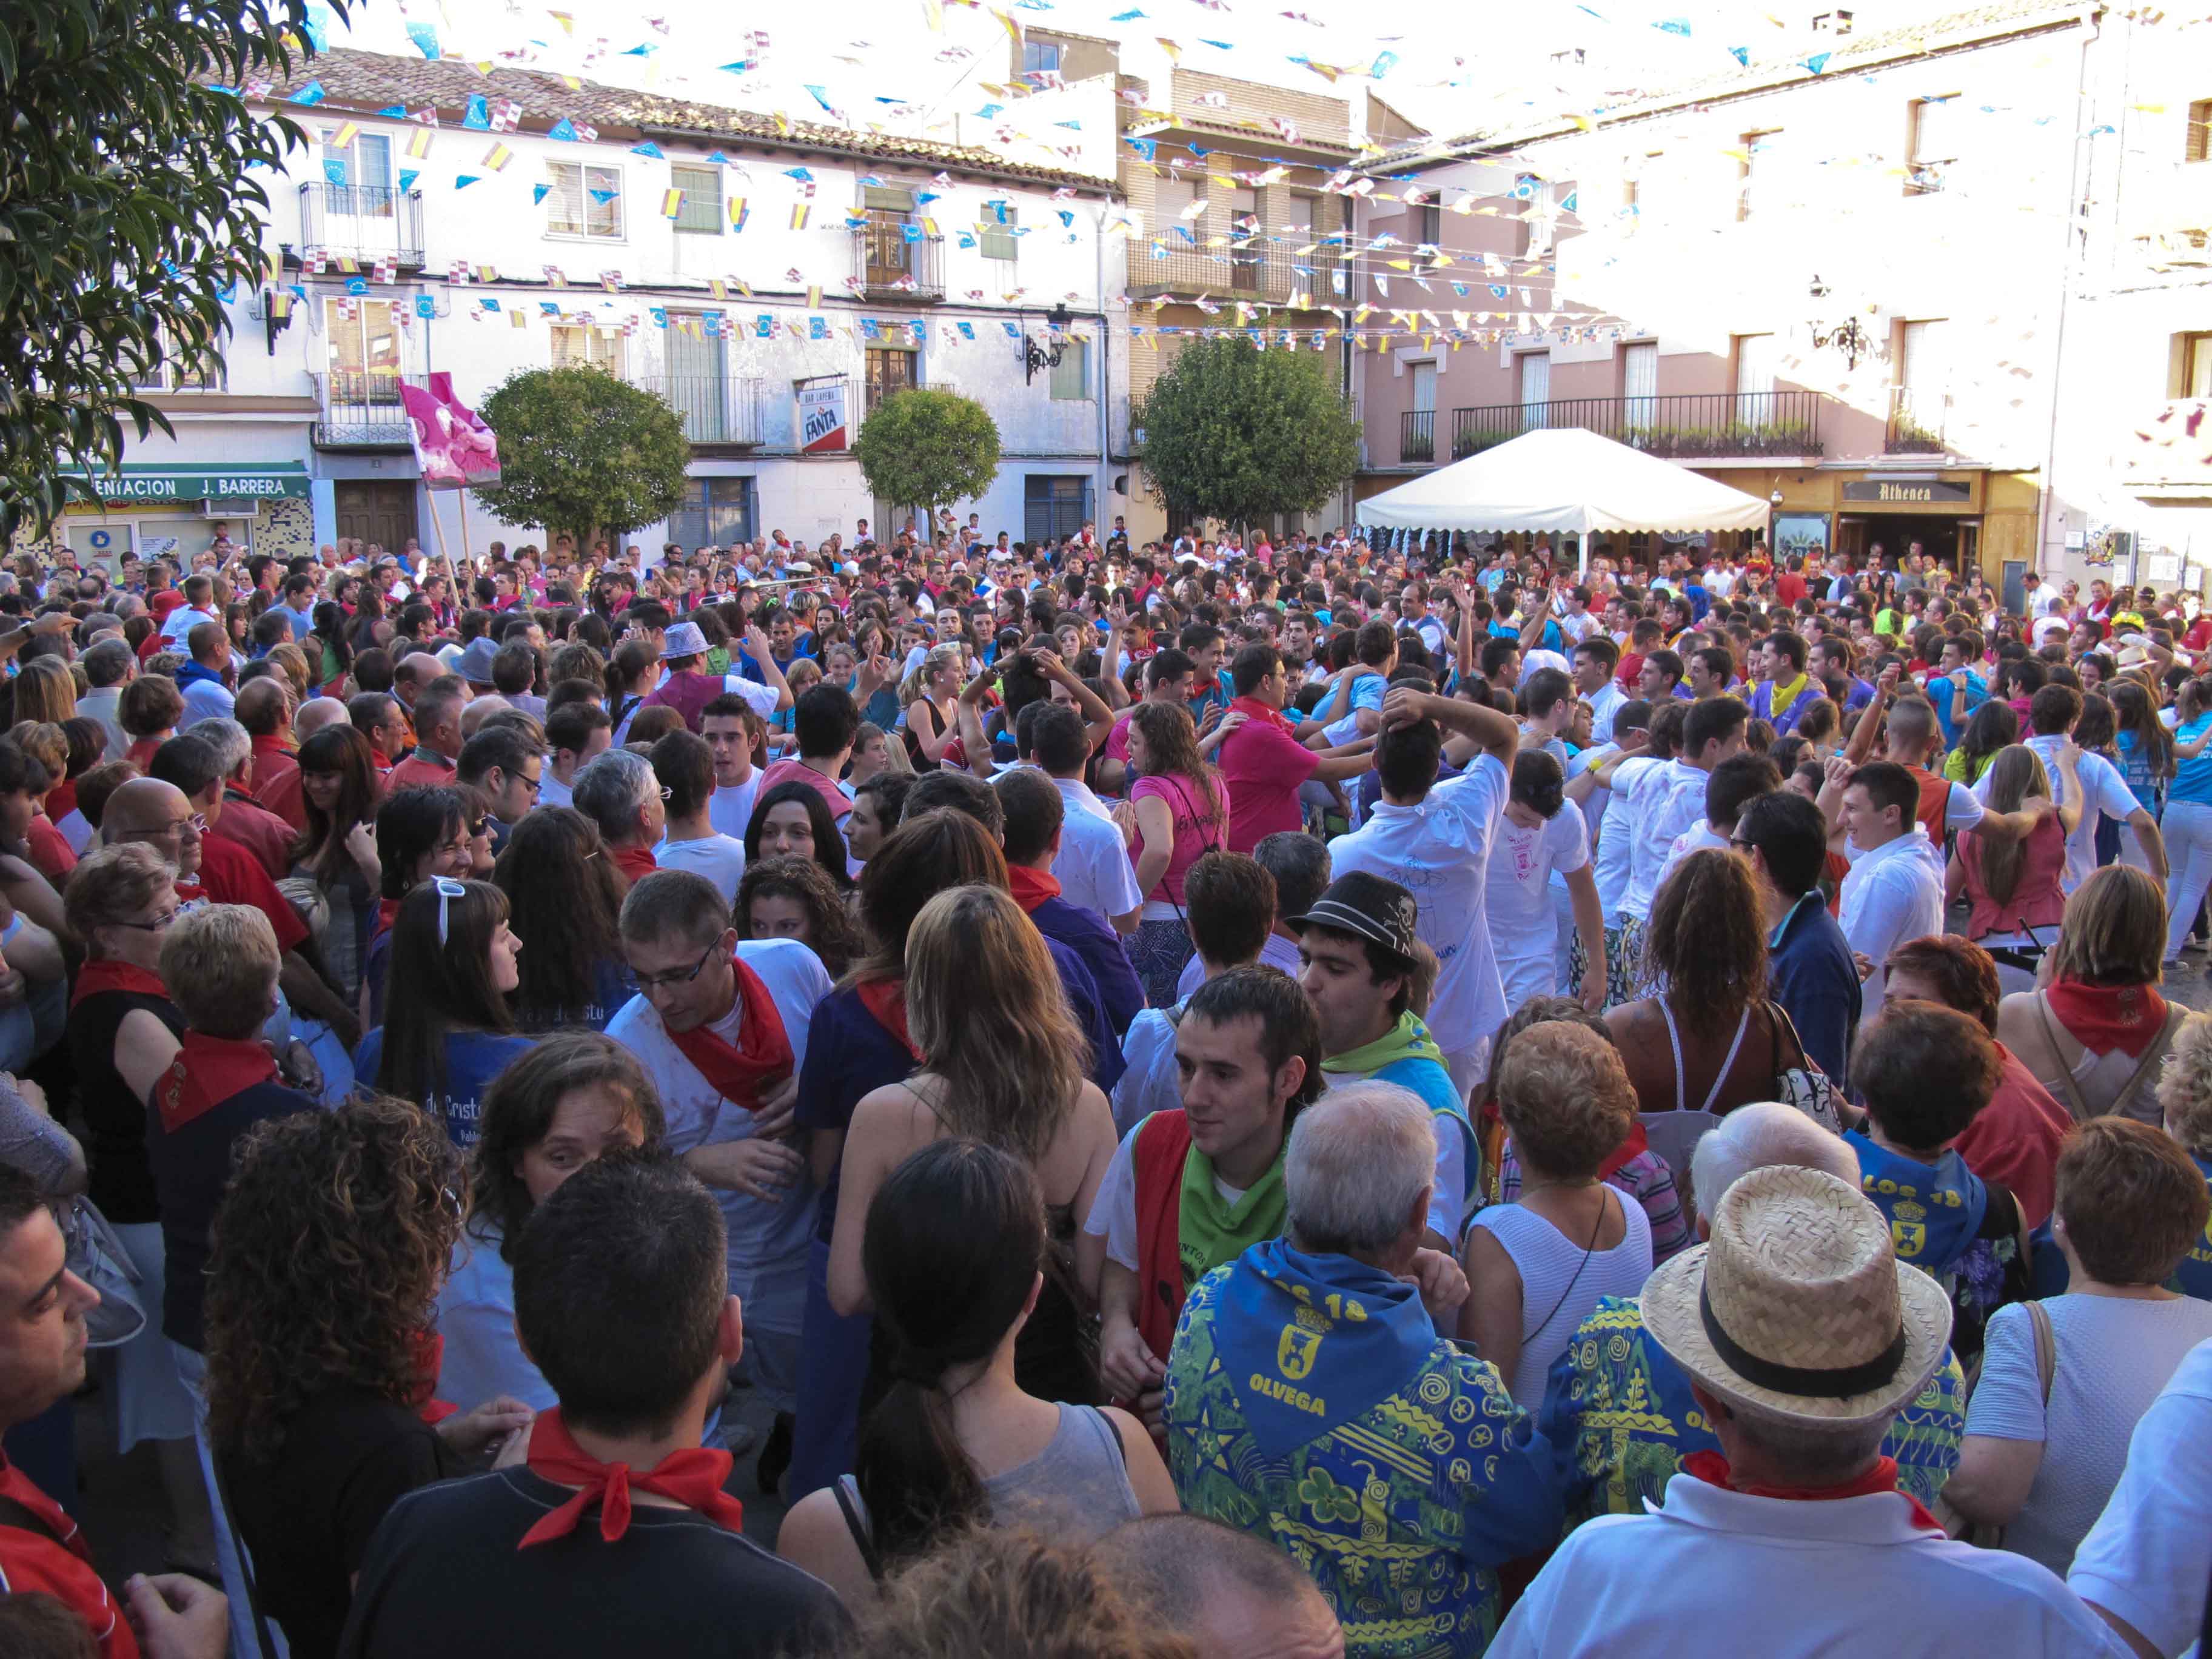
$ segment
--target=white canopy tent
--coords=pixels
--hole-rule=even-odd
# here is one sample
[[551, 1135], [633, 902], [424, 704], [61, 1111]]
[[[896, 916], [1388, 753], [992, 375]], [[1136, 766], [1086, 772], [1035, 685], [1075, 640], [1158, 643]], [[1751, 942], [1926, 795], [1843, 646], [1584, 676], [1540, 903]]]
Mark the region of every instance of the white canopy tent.
[[1564, 428], [1537, 429], [1360, 502], [1356, 515], [1361, 524], [1413, 530], [1571, 533], [1581, 538], [1581, 565], [1586, 569], [1592, 532], [1765, 530], [1770, 512], [1767, 501], [1702, 477], [1682, 466], [1588, 431]]

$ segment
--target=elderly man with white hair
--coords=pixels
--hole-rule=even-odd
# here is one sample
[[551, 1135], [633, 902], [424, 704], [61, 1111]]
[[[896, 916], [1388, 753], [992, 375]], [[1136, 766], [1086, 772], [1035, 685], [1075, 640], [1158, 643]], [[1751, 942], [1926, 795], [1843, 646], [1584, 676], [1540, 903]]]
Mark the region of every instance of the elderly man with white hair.
[[1850, 1182], [1825, 1169], [1771, 1164], [1740, 1176], [1711, 1205], [1709, 1240], [1656, 1269], [1639, 1299], [1644, 1330], [1679, 1370], [1720, 1449], [1692, 1455], [1645, 1514], [1599, 1516], [1570, 1534], [1528, 1589], [1487, 1650], [1489, 1659], [1587, 1659], [1627, 1651], [1681, 1651], [1708, 1645], [1787, 1659], [1839, 1653], [2125, 1656], [2120, 1640], [2047, 1568], [2022, 1556], [1951, 1540], [1917, 1499], [1899, 1487], [1897, 1462], [1883, 1451], [1897, 1415], [1919, 1398], [1946, 1359], [1952, 1308], [1937, 1281], [1897, 1259], [1887, 1218]]
[[1422, 1249], [1437, 1152], [1431, 1111], [1420, 1097], [1397, 1085], [1364, 1081], [1331, 1091], [1298, 1114], [1285, 1154], [1285, 1236], [1249, 1248], [1191, 1290], [1168, 1362], [1164, 1412], [1171, 1471], [1183, 1506], [1270, 1540], [1307, 1567], [1342, 1623], [1348, 1655], [1397, 1652], [1412, 1635], [1424, 1652], [1481, 1652], [1500, 1617], [1498, 1566], [1555, 1540], [1561, 1516], [1546, 1449], [1496, 1369], [1438, 1334], [1466, 1291], [1447, 1259]]
[[665, 795], [648, 760], [626, 749], [611, 749], [599, 755], [574, 775], [573, 805], [598, 824], [607, 854], [629, 887], [643, 880], [659, 869], [653, 850], [665, 829]]
[[[1596, 1514], [1641, 1515], [1646, 1500], [1656, 1504], [1687, 1457], [1721, 1448], [1690, 1395], [1690, 1380], [1645, 1330], [1638, 1297], [1601, 1298], [1552, 1368], [1540, 1419], [1540, 1428], [1559, 1463], [1570, 1530]], [[1691, 1179], [1701, 1210], [1700, 1234], [1709, 1231], [1709, 1217], [1736, 1180], [1759, 1168], [1785, 1166], [1820, 1170], [1856, 1186], [1861, 1176], [1851, 1145], [1795, 1109], [1774, 1102], [1741, 1106], [1696, 1143]], [[1948, 1352], [1925, 1392], [1898, 1413], [1882, 1449], [1898, 1462], [1899, 1488], [1931, 1505], [1957, 1462], [1963, 1427], [1964, 1388], [1960, 1367]]]

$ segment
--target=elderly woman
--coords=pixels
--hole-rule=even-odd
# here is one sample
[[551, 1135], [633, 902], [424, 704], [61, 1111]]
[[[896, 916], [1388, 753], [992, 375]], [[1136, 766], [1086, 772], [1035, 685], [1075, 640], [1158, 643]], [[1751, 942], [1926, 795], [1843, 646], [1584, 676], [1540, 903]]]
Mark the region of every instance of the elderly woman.
[[[2212, 1015], [2194, 1014], [2186, 1018], [2174, 1036], [2156, 1092], [2166, 1130], [2212, 1185]], [[2193, 1243], [2177, 1269], [2174, 1284], [2190, 1297], [2212, 1301], [2212, 1225], [2208, 1227], [2203, 1236]]]
[[1498, 1367], [1517, 1402], [1532, 1410], [1541, 1401], [1550, 1367], [1601, 1297], [1635, 1295], [1653, 1268], [1650, 1227], [1644, 1209], [1601, 1177], [1636, 1121], [1636, 1097], [1619, 1054], [1603, 1035], [1581, 1025], [1553, 1022], [1533, 1025], [1516, 1036], [1497, 1079], [1498, 1104], [1519, 1164], [1522, 1182], [1518, 1201], [1480, 1211], [1467, 1237], [1463, 1260], [1472, 1291], [1460, 1314], [1459, 1334]]
[[2079, 1121], [2114, 1112], [2154, 1125], [2160, 1116], [2155, 1091], [2160, 1062], [2186, 1010], [2167, 1003], [2159, 989], [2168, 931], [2164, 895], [2149, 874], [2124, 864], [2097, 870], [2066, 902], [2057, 945], [2045, 958], [2045, 982], [2040, 989], [2007, 995], [2000, 1006], [1996, 1036]]
[[2125, 1464], [2133, 1428], [2191, 1349], [2212, 1337], [2212, 1304], [2165, 1287], [2179, 1264], [2202, 1240], [2211, 1205], [2202, 1172], [2170, 1138], [2147, 1125], [2108, 1115], [2077, 1126], [2059, 1157], [2052, 1231], [2070, 1273], [2066, 1294], [2001, 1309], [1990, 1322], [1981, 1376], [1969, 1406], [1959, 1465], [1942, 1497], [1969, 1521], [2006, 1528], [2003, 1547], [2063, 1573], [2108, 1500]]

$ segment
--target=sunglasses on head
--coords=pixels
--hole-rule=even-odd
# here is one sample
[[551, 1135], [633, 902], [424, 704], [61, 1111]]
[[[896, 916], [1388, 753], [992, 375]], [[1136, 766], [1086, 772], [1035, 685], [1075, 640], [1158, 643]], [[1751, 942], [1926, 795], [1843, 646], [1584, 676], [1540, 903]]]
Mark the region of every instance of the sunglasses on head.
[[441, 876], [433, 878], [434, 886], [439, 896], [438, 941], [441, 949], [447, 944], [450, 902], [455, 898], [465, 896], [467, 890], [464, 882]]

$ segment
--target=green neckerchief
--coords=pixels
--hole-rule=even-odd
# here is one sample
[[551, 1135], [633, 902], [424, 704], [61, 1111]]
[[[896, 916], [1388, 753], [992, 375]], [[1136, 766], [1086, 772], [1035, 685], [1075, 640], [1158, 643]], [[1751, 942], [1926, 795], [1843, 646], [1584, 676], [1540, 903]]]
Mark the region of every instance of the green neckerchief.
[[1186, 1291], [1207, 1273], [1240, 1255], [1249, 1246], [1278, 1237], [1283, 1231], [1286, 1212], [1283, 1155], [1281, 1149], [1267, 1170], [1234, 1205], [1224, 1200], [1216, 1185], [1212, 1160], [1193, 1143], [1187, 1154], [1181, 1189], [1178, 1247]]
[[1443, 1054], [1418, 1016], [1408, 1009], [1383, 1036], [1365, 1046], [1323, 1060], [1322, 1070], [1328, 1073], [1371, 1074], [1385, 1066], [1403, 1060], [1425, 1059], [1443, 1064]]

